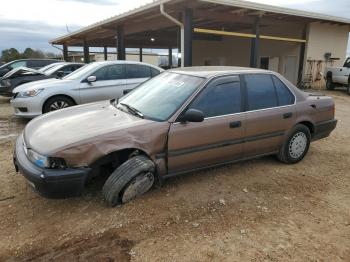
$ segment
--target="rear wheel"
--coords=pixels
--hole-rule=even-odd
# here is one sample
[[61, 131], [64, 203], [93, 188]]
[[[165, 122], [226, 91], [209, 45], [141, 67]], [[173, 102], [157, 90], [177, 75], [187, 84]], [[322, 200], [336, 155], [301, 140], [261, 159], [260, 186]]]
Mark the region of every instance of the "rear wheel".
[[308, 151], [311, 139], [311, 134], [309, 128], [301, 124], [297, 124], [291, 131], [286, 141], [285, 141], [280, 149], [278, 156], [277, 156], [280, 161], [289, 164], [293, 164], [298, 162], [302, 160]]
[[329, 90], [334, 90], [334, 83], [332, 82], [332, 78], [331, 76], [327, 76], [326, 83], [326, 89]]
[[55, 96], [53, 97], [48, 99], [45, 104], [43, 110], [44, 113], [46, 113], [69, 107], [75, 105], [74, 101], [70, 98], [65, 96]]
[[103, 195], [107, 203], [111, 206], [113, 206], [126, 203], [135, 198], [147, 192], [153, 186], [155, 179], [155, 174], [154, 176], [155, 168], [154, 163], [148, 158], [142, 155], [138, 155], [129, 159], [117, 168], [110, 176], [105, 183], [102, 190]]

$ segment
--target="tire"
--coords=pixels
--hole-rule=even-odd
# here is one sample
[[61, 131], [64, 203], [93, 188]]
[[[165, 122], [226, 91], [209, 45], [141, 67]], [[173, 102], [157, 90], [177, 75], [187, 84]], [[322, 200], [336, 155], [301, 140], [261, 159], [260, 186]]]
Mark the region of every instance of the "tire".
[[350, 97], [350, 78], [348, 81], [347, 89], [347, 93]]
[[298, 162], [302, 160], [308, 151], [310, 145], [311, 137], [311, 133], [308, 127], [301, 124], [297, 124], [290, 132], [288, 137], [280, 149], [277, 157], [281, 162], [289, 164], [293, 164]]
[[43, 113], [46, 113], [69, 107], [75, 105], [74, 101], [70, 98], [65, 96], [56, 96], [49, 98], [45, 103], [43, 109]]
[[153, 186], [155, 179], [155, 166], [153, 162], [148, 158], [142, 155], [138, 155], [128, 160], [118, 167], [109, 177], [105, 183], [102, 190], [103, 196], [105, 200], [109, 206], [114, 206], [119, 204], [123, 204], [145, 193]]
[[332, 83], [332, 78], [331, 76], [327, 76], [326, 83], [326, 89], [329, 90], [334, 90], [335, 87], [333, 81]]

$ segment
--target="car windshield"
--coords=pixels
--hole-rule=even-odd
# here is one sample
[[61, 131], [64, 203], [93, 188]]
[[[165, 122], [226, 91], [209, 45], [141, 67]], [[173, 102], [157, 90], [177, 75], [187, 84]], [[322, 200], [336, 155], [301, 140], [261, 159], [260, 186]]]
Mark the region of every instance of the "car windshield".
[[84, 76], [91, 71], [98, 68], [97, 67], [100, 65], [97, 63], [93, 63], [86, 65], [82, 67], [81, 67], [65, 77], [62, 79], [73, 80], [79, 79]]
[[136, 110], [146, 118], [162, 121], [169, 119], [179, 108], [204, 81], [204, 78], [169, 72], [165, 72], [153, 78], [139, 86], [133, 91], [121, 99], [117, 108], [126, 107]]

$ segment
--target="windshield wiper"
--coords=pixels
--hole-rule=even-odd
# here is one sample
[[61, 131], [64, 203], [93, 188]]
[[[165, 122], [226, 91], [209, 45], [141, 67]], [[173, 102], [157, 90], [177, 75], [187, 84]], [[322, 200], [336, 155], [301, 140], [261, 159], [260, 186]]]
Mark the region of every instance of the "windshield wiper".
[[134, 115], [141, 117], [139, 118], [144, 118], [144, 115], [138, 110], [134, 108], [129, 105], [124, 103], [121, 103], [119, 104], [127, 108], [129, 112], [130, 112]]

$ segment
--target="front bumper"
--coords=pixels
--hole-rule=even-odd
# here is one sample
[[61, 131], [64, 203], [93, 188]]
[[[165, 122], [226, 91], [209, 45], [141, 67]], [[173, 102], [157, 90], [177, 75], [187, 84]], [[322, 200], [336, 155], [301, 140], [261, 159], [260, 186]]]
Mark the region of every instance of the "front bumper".
[[41, 98], [38, 96], [34, 97], [28, 98], [14, 98], [10, 100], [11, 105], [14, 109], [15, 113], [16, 116], [20, 117], [29, 118], [33, 118], [38, 116], [42, 114], [42, 105]]
[[14, 155], [14, 164], [17, 172], [19, 171], [28, 181], [31, 186], [40, 194], [46, 197], [58, 198], [63, 197], [77, 196], [81, 193], [84, 187], [90, 168], [78, 168], [56, 169], [49, 169], [41, 168], [33, 164], [27, 157], [24, 151], [23, 144], [23, 136], [21, 135], [17, 140]]
[[329, 136], [331, 132], [335, 129], [337, 124], [337, 120], [335, 119], [331, 119], [333, 120], [324, 121], [316, 123], [315, 126], [314, 134], [312, 138], [313, 141], [321, 139]]

